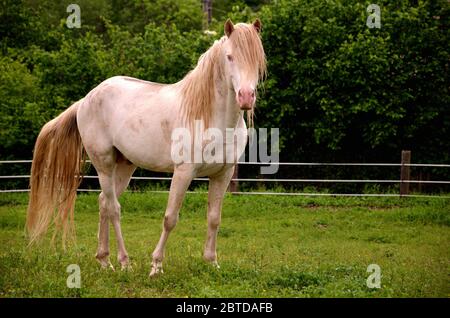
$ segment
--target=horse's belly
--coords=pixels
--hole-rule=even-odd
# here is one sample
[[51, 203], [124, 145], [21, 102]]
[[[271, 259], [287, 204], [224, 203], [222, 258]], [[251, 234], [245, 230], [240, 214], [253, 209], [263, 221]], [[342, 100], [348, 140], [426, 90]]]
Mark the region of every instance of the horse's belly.
[[210, 176], [221, 173], [222, 172], [227, 169], [231, 168], [234, 164], [214, 163], [210, 164], [203, 164], [197, 167], [195, 176], [198, 177], [205, 177]]
[[172, 172], [174, 168], [174, 164], [170, 154], [171, 148], [170, 134], [169, 136], [162, 130], [153, 125], [151, 126], [143, 127], [142, 130], [129, 128], [129, 127], [121, 129], [121, 133], [117, 134], [114, 139], [114, 146], [130, 161], [137, 166], [153, 171], [168, 172]]
[[132, 155], [128, 155], [127, 158], [130, 161], [135, 165], [142, 168], [152, 171], [159, 172], [167, 172], [171, 173], [174, 171], [174, 167], [173, 162], [166, 160], [160, 160], [163, 158], [153, 158], [147, 155], [147, 157], [139, 156], [139, 155], [135, 157]]

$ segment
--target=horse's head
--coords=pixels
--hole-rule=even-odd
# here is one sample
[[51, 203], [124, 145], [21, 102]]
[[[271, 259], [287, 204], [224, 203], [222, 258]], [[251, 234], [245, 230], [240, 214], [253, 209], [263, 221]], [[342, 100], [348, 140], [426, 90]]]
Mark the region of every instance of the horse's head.
[[255, 104], [256, 98], [256, 90], [259, 80], [266, 75], [266, 61], [263, 46], [260, 38], [261, 24], [259, 18], [252, 24], [239, 23], [235, 25], [228, 19], [225, 24], [224, 29], [227, 38], [223, 46], [224, 52], [223, 57], [225, 60], [225, 68], [228, 82], [236, 94], [236, 99], [237, 103], [242, 110], [251, 110]]

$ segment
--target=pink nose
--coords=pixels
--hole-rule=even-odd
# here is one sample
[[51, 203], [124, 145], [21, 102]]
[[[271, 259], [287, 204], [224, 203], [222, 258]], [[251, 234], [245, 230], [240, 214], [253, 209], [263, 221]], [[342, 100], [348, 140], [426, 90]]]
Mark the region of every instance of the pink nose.
[[241, 109], [246, 110], [250, 110], [252, 107], [254, 103], [255, 99], [255, 91], [251, 89], [240, 89], [238, 93], [238, 102]]

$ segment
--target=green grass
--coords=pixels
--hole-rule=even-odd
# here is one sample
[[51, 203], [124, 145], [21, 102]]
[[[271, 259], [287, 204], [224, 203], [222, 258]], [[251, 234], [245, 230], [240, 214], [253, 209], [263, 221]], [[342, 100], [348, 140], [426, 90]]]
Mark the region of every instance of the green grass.
[[[27, 194], [0, 194], [0, 297], [450, 297], [450, 200], [441, 199], [353, 198], [327, 198], [255, 196], [227, 196], [224, 203], [222, 222], [218, 239], [219, 271], [204, 262], [201, 257], [206, 233], [206, 194], [187, 194], [178, 224], [168, 242], [164, 267], [165, 273], [157, 279], [148, 279], [152, 251], [159, 238], [167, 194], [143, 193], [127, 193], [120, 199], [122, 206], [122, 228], [134, 270], [128, 272], [101, 270], [94, 258], [97, 241], [96, 234], [98, 217], [97, 196], [93, 194], [80, 195], [77, 200], [76, 211], [77, 243], [64, 252], [46, 243], [32, 250], [26, 247], [24, 228]], [[370, 289], [366, 286], [367, 266], [374, 263], [381, 267], [381, 289]], [[66, 288], [68, 264], [78, 264], [81, 269], [81, 289]], [[117, 268], [115, 241], [113, 236], [111, 242], [111, 258]]]

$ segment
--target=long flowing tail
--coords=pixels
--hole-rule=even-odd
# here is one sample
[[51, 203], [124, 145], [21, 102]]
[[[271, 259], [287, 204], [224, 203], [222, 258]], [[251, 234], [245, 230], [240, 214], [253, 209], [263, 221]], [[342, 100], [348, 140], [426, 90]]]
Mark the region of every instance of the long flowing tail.
[[80, 101], [78, 101], [54, 119], [44, 125], [37, 139], [34, 150], [30, 181], [31, 189], [27, 214], [26, 226], [31, 244], [40, 240], [46, 233], [51, 224], [55, 225], [54, 239], [58, 233], [62, 234], [63, 245], [68, 237], [74, 237], [74, 208], [76, 196], [76, 191], [81, 181], [84, 162], [84, 151], [81, 138], [78, 130], [76, 116]]

